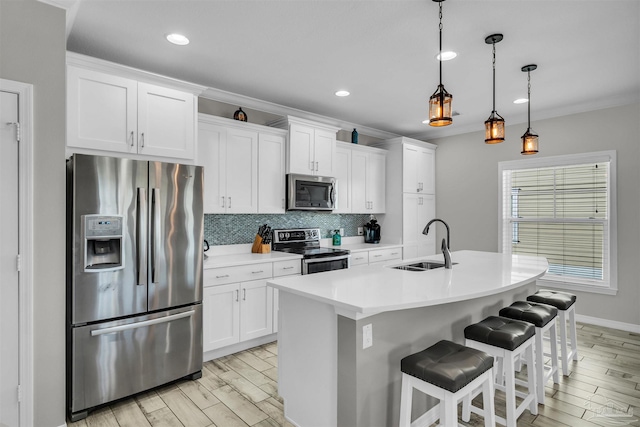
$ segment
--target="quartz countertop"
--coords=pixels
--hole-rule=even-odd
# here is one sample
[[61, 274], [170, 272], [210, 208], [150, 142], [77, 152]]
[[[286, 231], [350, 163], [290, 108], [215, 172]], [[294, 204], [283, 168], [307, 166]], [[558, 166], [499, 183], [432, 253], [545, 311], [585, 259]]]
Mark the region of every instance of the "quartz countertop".
[[365, 243], [355, 243], [353, 244], [343, 244], [340, 246], [335, 246], [335, 248], [339, 248], [346, 249], [354, 253], [367, 251], [371, 250], [382, 249], [401, 248], [403, 244], [397, 244], [381, 243], [377, 244]]
[[271, 253], [237, 253], [226, 255], [209, 255], [208, 258], [204, 259], [203, 266], [204, 269], [220, 268], [226, 267], [248, 265], [266, 262], [285, 261], [290, 260], [301, 259], [302, 255], [273, 251], [269, 252]]
[[450, 269], [440, 268], [419, 272], [394, 269], [389, 267], [425, 260], [442, 262], [442, 254], [412, 260], [392, 261], [383, 265], [372, 265], [364, 269], [359, 268], [340, 270], [302, 276], [291, 276], [269, 280], [268, 284], [282, 291], [288, 292], [333, 305], [337, 313], [350, 318], [357, 319], [383, 312], [456, 302], [495, 294], [524, 285], [544, 275], [548, 268], [547, 260], [542, 257], [515, 255], [464, 250], [452, 252], [452, 261], [456, 264]]

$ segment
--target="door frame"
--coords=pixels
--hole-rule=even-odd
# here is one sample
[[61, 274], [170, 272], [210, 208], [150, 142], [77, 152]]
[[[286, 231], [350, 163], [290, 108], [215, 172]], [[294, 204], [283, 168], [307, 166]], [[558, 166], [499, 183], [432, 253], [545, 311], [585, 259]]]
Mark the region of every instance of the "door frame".
[[20, 266], [19, 283], [19, 338], [20, 342], [19, 349], [20, 366], [19, 371], [20, 394], [19, 398], [20, 404], [19, 414], [21, 426], [33, 425], [33, 326], [33, 175], [33, 85], [4, 79], [0, 79], [0, 90], [18, 94], [18, 114], [20, 126], [19, 163], [19, 216], [21, 220], [19, 226]]

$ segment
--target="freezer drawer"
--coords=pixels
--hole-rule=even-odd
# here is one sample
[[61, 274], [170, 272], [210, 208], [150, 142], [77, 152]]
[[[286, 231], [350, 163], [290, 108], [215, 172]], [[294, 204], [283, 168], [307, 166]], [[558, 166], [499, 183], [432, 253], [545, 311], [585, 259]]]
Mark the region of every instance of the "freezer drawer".
[[201, 371], [203, 354], [202, 345], [202, 307], [200, 303], [192, 306], [117, 321], [72, 328], [70, 362], [71, 376], [68, 383], [70, 417], [77, 420], [86, 416], [85, 410], [123, 397], [134, 394]]

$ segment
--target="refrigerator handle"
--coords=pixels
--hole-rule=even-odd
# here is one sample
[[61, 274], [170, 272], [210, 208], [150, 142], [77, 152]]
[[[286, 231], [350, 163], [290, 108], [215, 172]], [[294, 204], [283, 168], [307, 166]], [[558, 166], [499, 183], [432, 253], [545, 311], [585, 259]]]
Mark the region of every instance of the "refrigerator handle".
[[152, 209], [152, 216], [151, 245], [151, 283], [157, 283], [156, 271], [157, 255], [157, 247], [159, 239], [160, 215], [160, 188], [153, 188]]
[[138, 201], [137, 216], [136, 245], [137, 247], [137, 285], [147, 285], [147, 265], [148, 261], [147, 248], [147, 207], [146, 188], [137, 188], [137, 195]]
[[142, 321], [134, 323], [124, 325], [101, 329], [92, 330], [90, 333], [91, 336], [96, 336], [113, 333], [150, 326], [161, 323], [166, 323], [183, 318], [193, 316], [195, 310], [188, 311], [171, 315], [150, 320]]

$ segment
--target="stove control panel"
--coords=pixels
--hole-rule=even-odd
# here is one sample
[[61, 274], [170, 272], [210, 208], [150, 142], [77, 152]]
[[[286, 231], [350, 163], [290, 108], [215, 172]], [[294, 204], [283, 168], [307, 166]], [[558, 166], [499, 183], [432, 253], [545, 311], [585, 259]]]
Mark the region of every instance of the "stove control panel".
[[274, 230], [274, 242], [277, 243], [307, 242], [314, 241], [320, 241], [320, 229], [316, 228], [312, 229], [301, 229], [279, 230]]

